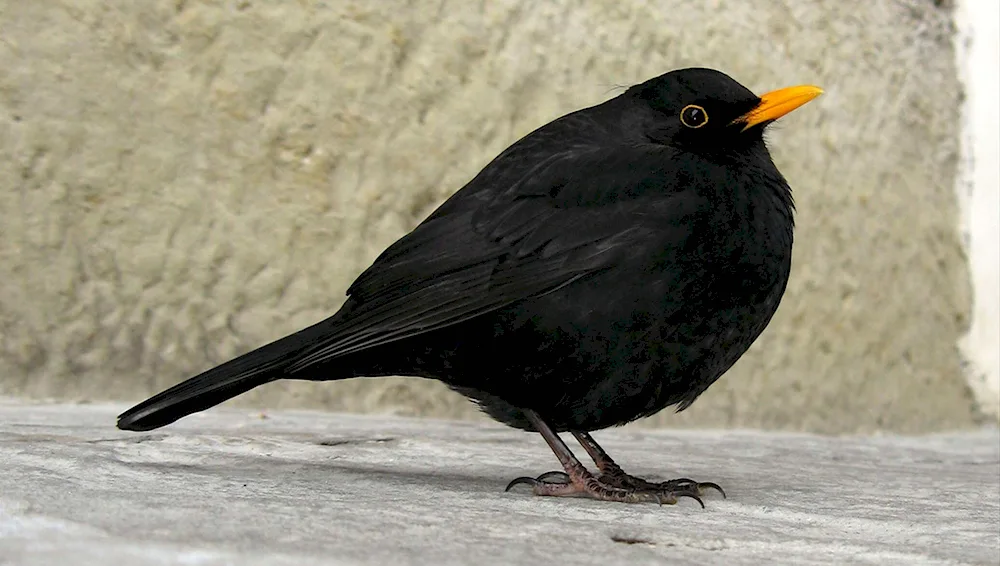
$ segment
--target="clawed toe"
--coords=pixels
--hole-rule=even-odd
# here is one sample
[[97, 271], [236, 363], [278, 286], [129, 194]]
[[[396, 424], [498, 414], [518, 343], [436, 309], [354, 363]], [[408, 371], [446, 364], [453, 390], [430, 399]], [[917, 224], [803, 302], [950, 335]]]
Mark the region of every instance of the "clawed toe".
[[[680, 492], [671, 492], [667, 491], [669, 492], [665, 492], [667, 497], [673, 501], [669, 501], [670, 504], [675, 504], [680, 497], [686, 497], [696, 500], [703, 510], [706, 507], [703, 501], [699, 495], [695, 493], [682, 491]], [[665, 496], [660, 495], [661, 498]]]
[[726, 500], [727, 496], [725, 492], [721, 486], [713, 482], [699, 482], [697, 486], [699, 493], [704, 493], [706, 489], [712, 489], [716, 491]]
[[679, 478], [677, 479], [668, 481], [658, 484], [658, 488], [668, 491], [690, 491], [700, 496], [705, 494], [706, 490], [711, 489], [720, 493], [723, 498], [727, 498], [726, 494], [722, 487], [716, 483], [712, 482], [698, 482], [688, 478]]
[[566, 473], [561, 471], [550, 471], [540, 475], [536, 478], [529, 477], [525, 476], [516, 478], [509, 483], [505, 489], [505, 493], [509, 491], [515, 486], [521, 484], [529, 485], [533, 487], [540, 484], [568, 485], [572, 483], [570, 476]]
[[567, 473], [560, 471], [549, 471], [538, 476], [536, 479], [540, 482], [550, 483], [567, 484], [571, 483], [571, 478]]
[[523, 484], [528, 485], [534, 487], [535, 484], [539, 483], [537, 479], [532, 477], [522, 476], [523, 477], [518, 477], [510, 481], [506, 487], [504, 492], [509, 492], [512, 488], [518, 485]]
[[[542, 474], [535, 478], [525, 476], [514, 479], [507, 486], [505, 491], [509, 491], [514, 487], [521, 484], [529, 485], [536, 496], [584, 496], [599, 500], [631, 503], [648, 502], [671, 505], [676, 504], [680, 498], [692, 498], [704, 509], [705, 505], [701, 495], [701, 487], [709, 487], [721, 490], [715, 484], [701, 483], [685, 478], [654, 484], [629, 476], [614, 478], [618, 481], [610, 482], [603, 477], [595, 478], [585, 471], [578, 472], [576, 477], [564, 472], [553, 471]], [[627, 485], [630, 481], [643, 483], [643, 485]]]
[[656, 491], [672, 493], [678, 496], [690, 496], [689, 494], [704, 496], [706, 491], [710, 489], [717, 491], [726, 499], [726, 493], [719, 485], [713, 482], [699, 482], [689, 478], [679, 478], [662, 482], [650, 482], [642, 478], [627, 474], [616, 469], [613, 473], [602, 474], [599, 479], [606, 484], [625, 489], [632, 489], [642, 491]]
[[660, 484], [652, 484], [644, 481], [645, 485], [628, 488], [625, 488], [648, 500], [655, 501], [661, 505], [666, 504], [672, 505], [678, 503], [679, 498], [689, 498], [694, 499], [702, 508], [706, 508], [704, 502], [698, 489], [698, 484], [695, 482], [675, 484], [671, 482], [664, 482]]

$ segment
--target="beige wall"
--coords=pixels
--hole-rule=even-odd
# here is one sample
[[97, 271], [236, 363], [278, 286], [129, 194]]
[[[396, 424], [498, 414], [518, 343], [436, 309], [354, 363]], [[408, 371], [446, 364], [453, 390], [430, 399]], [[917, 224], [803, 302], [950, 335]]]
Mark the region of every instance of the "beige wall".
[[[130, 0], [0, 0], [0, 334], [0, 393], [35, 397], [135, 400], [230, 357], [315, 321], [336, 310], [350, 281], [379, 253], [516, 138], [563, 113], [607, 99], [624, 86], [680, 66], [705, 65], [726, 71], [757, 92], [802, 82], [821, 84], [827, 94], [772, 130], [773, 155], [795, 190], [799, 212], [792, 282], [778, 316], [749, 354], [685, 414], [665, 412], [645, 422], [657, 425], [752, 426], [837, 432], [872, 430], [926, 431], [974, 425], [978, 416], [962, 375], [957, 342], [969, 323], [969, 281], [958, 235], [954, 189], [960, 100], [951, 40], [950, 14], [930, 0], [819, 2], [667, 1], [327, 1], [134, 2]], [[328, 384], [274, 384], [238, 400], [259, 407], [320, 407], [473, 416], [471, 405], [435, 384], [406, 378]]]

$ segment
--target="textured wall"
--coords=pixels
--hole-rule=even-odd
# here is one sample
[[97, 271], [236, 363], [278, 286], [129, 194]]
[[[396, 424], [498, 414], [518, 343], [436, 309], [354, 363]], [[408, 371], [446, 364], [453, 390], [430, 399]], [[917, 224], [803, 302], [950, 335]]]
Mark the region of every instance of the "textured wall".
[[[661, 413], [646, 424], [774, 427], [839, 432], [880, 428], [913, 431], [969, 426], [978, 418], [961, 373], [956, 343], [968, 324], [968, 271], [957, 235], [954, 185], [960, 94], [955, 76], [949, 12], [930, 0], [820, 2], [495, 0], [488, 2], [328, 1], [135, 2], [128, 0], [0, 0], [0, 348], [0, 393], [41, 397], [135, 400], [219, 362], [324, 317], [338, 307], [350, 282], [375, 257], [514, 139], [558, 115], [612, 97], [624, 86], [684, 65], [712, 66], [724, 70], [757, 92], [805, 82], [823, 85], [827, 94], [772, 129], [773, 154], [794, 188], [800, 209], [792, 281], [782, 307], [770, 328], [741, 362], [684, 414]], [[304, 406], [474, 416], [471, 405], [435, 384], [412, 379], [382, 379], [330, 384], [272, 384], [236, 401], [266, 407]]]

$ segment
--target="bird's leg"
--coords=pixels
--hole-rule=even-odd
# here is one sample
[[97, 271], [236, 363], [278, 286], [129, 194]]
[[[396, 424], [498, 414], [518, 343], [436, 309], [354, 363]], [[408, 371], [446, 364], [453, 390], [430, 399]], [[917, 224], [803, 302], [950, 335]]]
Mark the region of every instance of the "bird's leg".
[[718, 484], [711, 482], [697, 482], [688, 478], [680, 478], [664, 482], [655, 483], [625, 473], [587, 432], [579, 432], [573, 431], [573, 435], [593, 460], [601, 473], [599, 480], [603, 483], [621, 488], [674, 491], [679, 490], [692, 490], [701, 495], [705, 489], [715, 489], [725, 498], [725, 492]]
[[[583, 496], [600, 500], [633, 503], [652, 501], [662, 504], [675, 504], [678, 497], [690, 497], [696, 500], [704, 507], [699, 495], [690, 487], [686, 489], [682, 486], [672, 490], [665, 490], [660, 488], [650, 489], [612, 485], [594, 477], [580, 462], [556, 433], [533, 411], [524, 410], [525, 415], [547, 443], [563, 466], [565, 473], [551, 472], [535, 478], [522, 477], [514, 480], [507, 486], [508, 492], [513, 486], [523, 483], [531, 485], [534, 493], [541, 496]], [[555, 476], [558, 481], [547, 481]]]
[[595, 463], [601, 473], [601, 477], [611, 483], [619, 483], [624, 484], [630, 478], [596, 442], [587, 432], [572, 432], [573, 435]]

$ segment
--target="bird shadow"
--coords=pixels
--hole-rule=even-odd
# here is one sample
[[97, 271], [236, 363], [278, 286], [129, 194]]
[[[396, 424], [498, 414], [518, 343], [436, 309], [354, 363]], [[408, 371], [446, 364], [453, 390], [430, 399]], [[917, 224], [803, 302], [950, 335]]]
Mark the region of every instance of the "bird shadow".
[[[238, 473], [242, 482], [255, 481], [278, 484], [299, 483], [303, 485], [318, 483], [336, 482], [343, 483], [353, 477], [367, 481], [398, 486], [410, 485], [422, 488], [435, 487], [450, 491], [502, 492], [508, 481], [517, 475], [514, 470], [498, 469], [494, 472], [463, 471], [459, 472], [445, 469], [420, 469], [409, 466], [393, 467], [348, 461], [341, 458], [321, 461], [295, 459], [236, 456], [228, 455], [225, 460], [217, 463], [204, 461], [196, 462], [184, 462], [163, 460], [154, 462], [129, 462], [130, 467], [143, 469], [158, 474], [175, 475], [184, 474], [201, 477], [226, 477]], [[511, 476], [504, 480], [504, 474]]]

